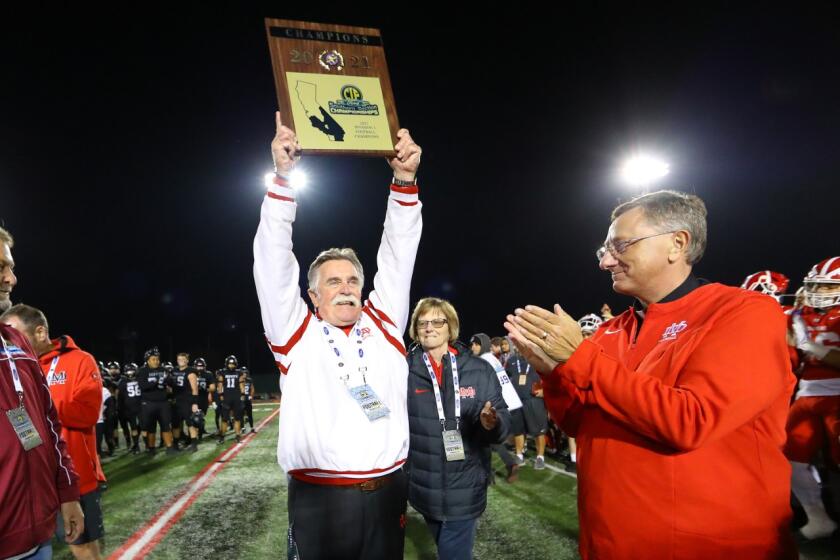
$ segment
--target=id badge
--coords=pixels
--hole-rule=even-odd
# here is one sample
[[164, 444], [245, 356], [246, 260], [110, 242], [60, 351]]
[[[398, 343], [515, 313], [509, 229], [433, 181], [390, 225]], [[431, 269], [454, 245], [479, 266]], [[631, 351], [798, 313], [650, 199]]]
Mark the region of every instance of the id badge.
[[371, 422], [380, 418], [388, 416], [390, 412], [388, 408], [380, 399], [369, 385], [364, 385], [348, 388], [351, 395], [365, 413]]
[[522, 386], [526, 385], [527, 375], [528, 374], [520, 374], [519, 377], [518, 383], [521, 387]]
[[43, 443], [37, 430], [34, 426], [24, 406], [22, 404], [19, 408], [13, 409], [6, 412], [8, 418], [12, 426], [22, 445], [26, 451], [33, 449]]
[[465, 459], [464, 445], [459, 430], [444, 430], [442, 434], [445, 452], [447, 461], [459, 461]]

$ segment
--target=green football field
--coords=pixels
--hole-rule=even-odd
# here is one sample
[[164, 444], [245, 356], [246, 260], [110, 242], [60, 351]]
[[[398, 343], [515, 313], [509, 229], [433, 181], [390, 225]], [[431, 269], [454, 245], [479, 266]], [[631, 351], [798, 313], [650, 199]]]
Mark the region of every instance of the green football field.
[[[146, 558], [180, 559], [217, 554], [221, 558], [254, 560], [284, 558], [286, 553], [286, 478], [275, 462], [277, 421], [275, 416], [237, 455], [222, 463], [212, 463], [225, 450], [233, 447], [232, 440], [220, 447], [211, 438], [201, 444], [197, 453], [168, 457], [159, 452], [155, 457], [129, 455], [123, 447], [103, 463], [109, 486], [102, 498], [106, 532], [105, 553], [110, 556], [152, 519], [163, 506], [181, 494], [199, 472], [208, 467], [220, 469], [163, 537], [148, 546]], [[528, 466], [521, 468], [519, 481], [512, 485], [504, 482], [504, 468], [497, 456], [493, 458], [498, 483], [490, 487], [487, 510], [479, 522], [475, 548], [475, 559], [535, 558], [556, 559], [578, 558], [577, 548], [576, 479], [562, 472], [563, 465], [549, 458], [547, 470], [535, 471]], [[435, 548], [421, 517], [410, 509], [404, 558], [430, 560], [435, 559]], [[827, 541], [802, 545], [803, 557], [816, 560], [839, 558]], [[255, 423], [259, 423], [277, 409], [275, 405], [255, 405]], [[58, 559], [73, 558], [66, 546], [57, 545], [53, 556]], [[165, 531], [155, 530], [148, 533], [158, 538]], [[213, 431], [211, 411], [208, 426]]]

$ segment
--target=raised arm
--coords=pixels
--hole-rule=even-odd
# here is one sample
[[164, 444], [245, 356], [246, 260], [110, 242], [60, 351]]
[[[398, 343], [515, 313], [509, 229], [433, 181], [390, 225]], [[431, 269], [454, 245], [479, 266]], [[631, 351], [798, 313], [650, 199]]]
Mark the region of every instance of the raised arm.
[[399, 140], [395, 147], [396, 157], [388, 161], [394, 174], [388, 201], [383, 233], [377, 256], [377, 269], [368, 303], [383, 321], [391, 324], [402, 334], [406, 327], [409, 311], [410, 285], [422, 229], [421, 204], [418, 198], [419, 189], [416, 184], [416, 173], [419, 166], [422, 149], [415, 143], [406, 129], [401, 129], [397, 135]]
[[310, 312], [300, 293], [299, 282], [299, 265], [292, 251], [292, 225], [295, 219], [296, 209], [295, 194], [288, 184], [287, 178], [299, 158], [301, 148], [293, 131], [283, 125], [278, 111], [276, 117], [276, 135], [271, 144], [276, 173], [274, 181], [268, 190], [261, 209], [261, 217], [254, 242], [254, 277], [266, 338], [275, 356], [275, 360], [281, 372], [285, 373], [289, 364], [284, 359], [292, 347], [295, 332], [301, 329], [310, 316]]

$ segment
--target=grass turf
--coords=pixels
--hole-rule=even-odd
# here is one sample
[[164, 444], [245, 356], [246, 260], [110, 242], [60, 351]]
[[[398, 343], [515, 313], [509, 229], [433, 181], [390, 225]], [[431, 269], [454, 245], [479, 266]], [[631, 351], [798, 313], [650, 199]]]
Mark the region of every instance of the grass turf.
[[[285, 557], [288, 520], [286, 510], [286, 478], [275, 461], [277, 425], [275, 418], [217, 476], [151, 553], [148, 558], [171, 560], [217, 554], [227, 557], [258, 560]], [[493, 461], [497, 484], [489, 488], [487, 509], [478, 525], [474, 555], [479, 560], [527, 557], [563, 560], [578, 558], [577, 545], [576, 480], [551, 470], [535, 471], [528, 466], [521, 468], [519, 481], [512, 485], [504, 482], [504, 466], [495, 455]], [[168, 457], [160, 453], [155, 457], [126, 455], [124, 448], [103, 463], [109, 486], [102, 499], [106, 530], [105, 553], [109, 554], [120, 546], [209, 462], [232, 444], [232, 440], [220, 447], [207, 438], [197, 453]], [[410, 508], [406, 530], [405, 559], [435, 560], [435, 546], [421, 516]], [[803, 557], [812, 560], [837, 558], [832, 543], [826, 540], [815, 543], [800, 543]], [[66, 546], [60, 544], [55, 547], [54, 558], [61, 560], [73, 558]], [[274, 407], [257, 407], [255, 411], [255, 424], [269, 415]], [[548, 458], [548, 464], [562, 469], [562, 465]]]

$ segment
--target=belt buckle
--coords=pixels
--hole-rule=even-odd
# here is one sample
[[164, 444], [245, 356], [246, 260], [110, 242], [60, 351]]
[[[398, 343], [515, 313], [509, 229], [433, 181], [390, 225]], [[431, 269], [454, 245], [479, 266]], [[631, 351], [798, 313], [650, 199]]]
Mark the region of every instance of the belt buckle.
[[381, 485], [381, 481], [379, 478], [375, 478], [361, 483], [360, 482], [359, 487], [362, 492], [371, 492], [377, 490]]

